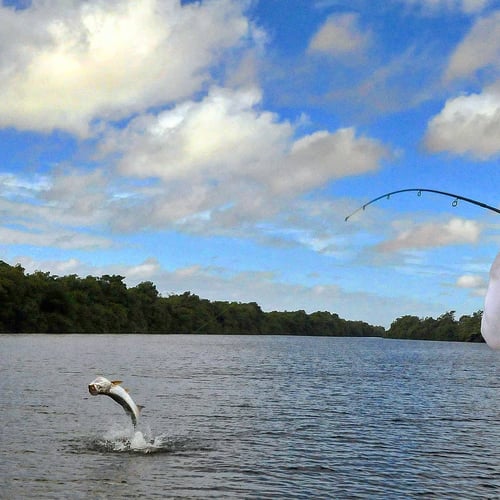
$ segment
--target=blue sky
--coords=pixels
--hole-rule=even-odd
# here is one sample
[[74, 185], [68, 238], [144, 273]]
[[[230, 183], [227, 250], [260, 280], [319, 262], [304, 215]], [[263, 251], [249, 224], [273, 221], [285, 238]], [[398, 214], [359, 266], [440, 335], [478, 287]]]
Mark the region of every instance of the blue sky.
[[265, 310], [329, 310], [343, 317], [387, 326], [400, 315], [435, 316], [454, 309], [458, 316], [482, 309], [489, 268], [500, 247], [499, 215], [434, 194], [401, 194], [374, 204], [345, 223], [344, 217], [372, 198], [389, 191], [415, 187], [448, 191], [500, 207], [500, 4], [492, 0], [206, 0], [198, 2], [171, 0], [3, 1], [0, 11], [0, 236], [1, 260], [58, 275], [121, 274], [130, 286], [150, 279], [163, 295], [190, 291], [210, 300], [256, 301]]

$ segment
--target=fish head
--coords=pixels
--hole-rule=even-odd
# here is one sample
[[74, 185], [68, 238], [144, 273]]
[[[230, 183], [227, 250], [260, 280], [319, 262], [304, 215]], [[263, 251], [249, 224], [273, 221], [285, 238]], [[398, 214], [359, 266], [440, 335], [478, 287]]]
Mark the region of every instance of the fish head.
[[112, 382], [104, 377], [98, 377], [88, 385], [89, 392], [91, 395], [108, 394], [112, 386]]

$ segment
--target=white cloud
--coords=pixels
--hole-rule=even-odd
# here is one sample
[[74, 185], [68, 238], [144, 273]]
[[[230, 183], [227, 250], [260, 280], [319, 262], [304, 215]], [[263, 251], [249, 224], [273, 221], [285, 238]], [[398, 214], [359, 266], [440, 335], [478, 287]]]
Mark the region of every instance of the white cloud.
[[101, 171], [82, 172], [67, 168], [55, 170], [42, 176], [34, 176], [31, 181], [22, 175], [11, 175], [0, 177], [0, 213], [4, 226], [0, 228], [0, 243], [14, 245], [28, 245], [69, 249], [84, 249], [109, 248], [112, 244], [109, 234], [103, 235], [100, 232], [114, 216], [108, 197], [109, 182]]
[[458, 78], [466, 78], [471, 76], [479, 70], [490, 66], [498, 71], [500, 68], [500, 11], [495, 11], [488, 17], [481, 18], [477, 21], [464, 39], [458, 46], [452, 55], [445, 73], [445, 79], [450, 80]]
[[103, 152], [112, 151], [121, 153], [118, 169], [122, 175], [140, 178], [158, 178], [158, 185], [149, 191], [148, 216], [136, 211], [137, 218], [155, 225], [179, 224], [206, 227], [209, 219], [212, 227], [239, 227], [243, 221], [264, 219], [276, 213], [290, 200], [338, 178], [374, 171], [379, 167], [380, 161], [389, 154], [384, 146], [374, 139], [357, 135], [353, 128], [340, 129], [334, 132], [320, 131], [295, 139], [296, 128], [288, 122], [279, 120], [275, 114], [260, 109], [260, 93], [254, 89], [241, 89], [236, 92], [214, 87], [203, 100], [187, 101], [157, 115], [140, 115], [123, 130], [110, 130]]
[[481, 275], [471, 274], [464, 274], [459, 277], [456, 282], [457, 287], [466, 289], [470, 291], [472, 297], [483, 297], [486, 295], [487, 287], [487, 281]]
[[78, 216], [80, 218], [87, 217], [96, 223], [104, 217], [98, 215], [107, 203], [108, 198], [107, 189], [108, 181], [104, 172], [100, 170], [80, 171], [68, 168], [58, 168], [53, 171], [50, 182], [42, 193], [40, 199], [45, 200], [49, 207], [57, 207], [62, 210]]
[[243, 3], [232, 0], [214, 0], [183, 5], [177, 0], [122, 0], [54, 1], [34, 0], [29, 8], [20, 11], [0, 5], [0, 125], [44, 131], [59, 128], [82, 134], [87, 133], [89, 124], [95, 118], [118, 119], [147, 108], [191, 95], [209, 79], [209, 68], [219, 61], [225, 50], [245, 43], [246, 38], [251, 36], [251, 27], [242, 12]]
[[278, 123], [278, 118], [275, 114], [259, 110], [257, 106], [261, 98], [260, 92], [254, 88], [236, 92], [215, 87], [201, 102], [188, 101], [157, 115], [143, 115], [134, 120], [124, 131], [111, 132], [105, 148], [115, 151], [121, 151], [125, 154], [119, 165], [122, 174], [140, 177], [158, 177], [164, 180], [188, 178], [197, 173], [215, 177], [222, 171], [234, 170], [236, 174], [244, 166], [248, 167], [264, 157], [272, 156], [272, 152], [282, 145], [293, 132], [289, 123]]
[[480, 94], [473, 94], [456, 97], [447, 101], [442, 111], [429, 122], [425, 140], [426, 146], [432, 152], [445, 151], [461, 155], [469, 154], [480, 159], [487, 159], [500, 153], [500, 85], [495, 87], [490, 87]]
[[138, 265], [130, 267], [127, 271], [127, 276], [133, 280], [137, 279], [144, 280], [152, 277], [159, 272], [160, 268], [160, 264], [156, 258], [152, 258], [148, 258], [142, 263]]
[[284, 168], [278, 169], [273, 177], [270, 177], [274, 193], [286, 192], [299, 193], [322, 185], [331, 180], [377, 170], [381, 159], [385, 157], [387, 153], [378, 141], [364, 137], [357, 137], [355, 128], [342, 128], [333, 133], [325, 131], [319, 131], [301, 138], [293, 142], [290, 152], [285, 159]]
[[62, 249], [73, 249], [86, 250], [108, 248], [112, 245], [111, 241], [104, 237], [94, 235], [79, 231], [74, 231], [60, 228], [55, 230], [52, 228], [45, 226], [40, 227], [38, 231], [21, 227], [17, 228], [4, 227], [0, 226], [0, 240], [1, 244], [16, 245], [25, 245], [41, 247], [52, 247]]
[[[280, 120], [277, 115], [261, 109], [261, 94], [256, 88], [233, 90], [213, 88], [199, 101], [186, 101], [160, 113], [140, 115], [122, 129], [107, 126], [101, 154], [120, 158], [115, 168], [101, 156], [99, 169], [59, 166], [41, 176], [6, 175], [0, 178], [0, 214], [10, 229], [4, 240], [12, 243], [71, 248], [109, 247], [113, 233], [128, 233], [147, 228], [178, 229], [199, 234], [219, 234], [248, 237], [273, 243], [304, 244], [318, 251], [342, 252], [331, 230], [315, 232], [314, 227], [322, 227], [321, 216], [307, 215], [309, 208], [299, 207], [302, 195], [342, 177], [376, 171], [389, 152], [379, 141], [358, 134], [352, 127], [331, 132], [324, 130], [299, 137], [300, 125]], [[301, 226], [294, 235], [284, 235], [277, 225], [293, 229], [295, 223], [287, 217], [299, 217]]]
[[36, 176], [20, 176], [10, 173], [2, 173], [0, 176], [0, 193], [4, 198], [9, 199], [20, 197], [30, 197], [34, 192], [39, 193], [47, 190], [50, 186], [50, 179], [46, 176], [34, 175]]
[[330, 16], [313, 37], [310, 42], [308, 50], [314, 52], [326, 53], [335, 56], [343, 56], [363, 52], [370, 40], [370, 34], [367, 32], [363, 32], [359, 26], [359, 17], [355, 14], [344, 14]]
[[88, 269], [86, 269], [82, 262], [77, 259], [71, 258], [67, 260], [48, 260], [42, 261], [35, 259], [31, 256], [18, 256], [10, 263], [13, 265], [20, 263], [27, 273], [33, 273], [37, 271], [49, 272], [54, 275], [63, 276], [73, 274], [84, 276], [91, 274]]
[[451, 245], [476, 243], [479, 239], [481, 232], [481, 225], [474, 221], [457, 218], [453, 218], [444, 223], [432, 222], [416, 225], [407, 229], [400, 230], [398, 235], [393, 239], [382, 243], [377, 246], [377, 250], [390, 252], [410, 249], [418, 249], [439, 247]]
[[483, 277], [479, 275], [465, 274], [458, 278], [456, 283], [458, 287], [463, 288], [481, 288], [485, 287], [486, 283]]

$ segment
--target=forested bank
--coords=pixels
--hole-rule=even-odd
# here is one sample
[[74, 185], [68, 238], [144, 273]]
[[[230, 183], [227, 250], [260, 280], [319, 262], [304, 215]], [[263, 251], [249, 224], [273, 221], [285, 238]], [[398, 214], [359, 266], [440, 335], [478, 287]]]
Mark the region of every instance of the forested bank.
[[449, 311], [442, 315], [436, 319], [431, 317], [423, 318], [408, 315], [397, 319], [392, 323], [390, 328], [386, 331], [384, 336], [388, 338], [403, 339], [428, 340], [461, 341], [470, 342], [484, 342], [480, 332], [481, 324], [482, 312], [478, 311], [470, 315], [462, 315], [459, 320], [455, 320], [455, 311]]
[[323, 335], [328, 336], [385, 336], [393, 338], [411, 338], [472, 341], [481, 339], [479, 332], [481, 313], [462, 317], [456, 322], [452, 311], [437, 319], [427, 318], [423, 320], [413, 316], [405, 316], [396, 320], [389, 330], [360, 321], [344, 320], [334, 313], [320, 311], [308, 315], [305, 311], [283, 312], [263, 312], [257, 303], [243, 303], [205, 300], [187, 291], [181, 295], [161, 296], [152, 282], [146, 281], [129, 288], [124, 282], [124, 277], [118, 275], [88, 276], [84, 278], [74, 275], [60, 277], [39, 271], [28, 275], [20, 265], [12, 266], [0, 260], [0, 333], [159, 333], [256, 334]]

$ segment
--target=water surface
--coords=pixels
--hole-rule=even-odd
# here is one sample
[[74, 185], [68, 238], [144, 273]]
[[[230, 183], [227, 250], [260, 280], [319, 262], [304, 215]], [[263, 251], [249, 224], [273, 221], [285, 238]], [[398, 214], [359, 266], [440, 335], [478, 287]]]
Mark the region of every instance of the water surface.
[[[0, 462], [0, 498], [13, 498], [475, 498], [499, 498], [500, 490], [499, 354], [480, 344], [310, 337], [259, 336], [22, 335], [0, 335], [0, 412], [2, 419]], [[90, 397], [86, 385], [98, 375], [122, 380], [136, 402], [145, 406], [136, 433], [122, 408], [106, 396]]]

